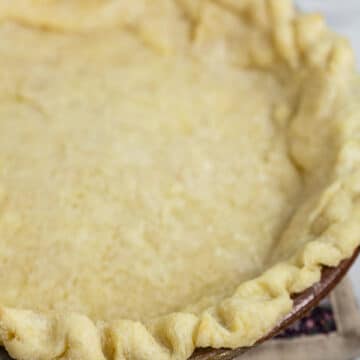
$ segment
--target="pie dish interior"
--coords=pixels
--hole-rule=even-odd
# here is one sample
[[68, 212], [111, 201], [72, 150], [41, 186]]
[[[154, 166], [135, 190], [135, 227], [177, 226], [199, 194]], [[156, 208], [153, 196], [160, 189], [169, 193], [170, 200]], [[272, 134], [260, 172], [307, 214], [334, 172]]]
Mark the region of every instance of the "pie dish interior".
[[17, 0], [0, 4], [0, 341], [15, 359], [187, 359], [196, 347], [227, 347], [250, 346], [276, 324], [292, 307], [291, 294], [302, 290], [319, 280], [322, 265], [335, 266], [359, 246], [359, 164], [360, 160], [358, 94], [352, 51], [346, 41], [329, 31], [320, 15], [297, 15], [290, 1], [185, 1], [35, 1]]

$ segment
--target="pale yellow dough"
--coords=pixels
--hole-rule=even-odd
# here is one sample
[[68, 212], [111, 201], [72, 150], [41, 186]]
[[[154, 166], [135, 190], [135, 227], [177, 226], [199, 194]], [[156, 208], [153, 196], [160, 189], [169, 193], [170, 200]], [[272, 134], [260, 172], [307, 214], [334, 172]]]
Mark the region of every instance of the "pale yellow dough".
[[114, 1], [16, 0], [0, 2], [0, 341], [15, 359], [128, 360], [187, 359], [196, 347], [227, 347], [250, 346], [270, 329], [292, 308], [291, 293], [301, 291], [319, 280], [321, 265], [335, 266], [360, 244], [360, 112], [351, 49], [345, 41], [330, 32], [319, 15], [297, 15], [290, 1], [198, 0]]

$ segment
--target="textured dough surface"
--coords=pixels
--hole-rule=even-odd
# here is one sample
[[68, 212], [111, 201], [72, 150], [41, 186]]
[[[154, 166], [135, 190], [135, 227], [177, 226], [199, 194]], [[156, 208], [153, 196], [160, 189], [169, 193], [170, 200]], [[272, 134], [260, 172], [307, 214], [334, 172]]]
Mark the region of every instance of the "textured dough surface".
[[[0, 54], [0, 67], [20, 79], [14, 94], [0, 94], [0, 150], [2, 199], [0, 234], [0, 264], [1, 304], [41, 310], [76, 310], [97, 319], [109, 320], [115, 318], [143, 319], [177, 310], [206, 296], [231, 293], [239, 282], [261, 272], [265, 260], [292, 208], [300, 183], [297, 175], [287, 156], [285, 139], [273, 118], [274, 109], [287, 93], [272, 75], [253, 71], [241, 71], [225, 66], [213, 68], [185, 58], [165, 59], [145, 48], [132, 36], [105, 33], [95, 39], [63, 37], [65, 52], [52, 63], [40, 55], [30, 60], [27, 49], [14, 59], [13, 51]], [[22, 45], [29, 34], [28, 48], [48, 46], [42, 32], [15, 27], [9, 31], [17, 36]], [[112, 53], [102, 53], [99, 49], [105, 41]], [[89, 62], [84, 52], [90, 57], [97, 52], [98, 63]], [[128, 54], [123, 53], [124, 42], [128, 45]], [[5, 37], [3, 26], [1, 37]]]
[[359, 245], [360, 219], [359, 189], [360, 131], [357, 85], [354, 80], [352, 52], [345, 41], [330, 32], [319, 15], [297, 15], [290, 1], [177, 0], [131, 1], [0, 0], [0, 341], [16, 359], [187, 359], [196, 347], [235, 347], [252, 345], [292, 308], [291, 293], [299, 292], [319, 280], [322, 265], [335, 266]]

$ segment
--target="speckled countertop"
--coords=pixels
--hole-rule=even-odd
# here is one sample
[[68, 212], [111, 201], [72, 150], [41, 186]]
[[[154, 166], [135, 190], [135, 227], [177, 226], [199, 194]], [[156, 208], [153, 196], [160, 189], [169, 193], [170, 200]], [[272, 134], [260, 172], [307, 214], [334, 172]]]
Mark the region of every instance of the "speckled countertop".
[[[331, 27], [338, 32], [343, 34], [349, 38], [356, 52], [359, 71], [360, 71], [360, 0], [298, 0], [297, 3], [300, 9], [309, 12], [320, 12], [325, 15]], [[355, 289], [359, 304], [360, 304], [360, 258], [351, 271], [350, 275]]]

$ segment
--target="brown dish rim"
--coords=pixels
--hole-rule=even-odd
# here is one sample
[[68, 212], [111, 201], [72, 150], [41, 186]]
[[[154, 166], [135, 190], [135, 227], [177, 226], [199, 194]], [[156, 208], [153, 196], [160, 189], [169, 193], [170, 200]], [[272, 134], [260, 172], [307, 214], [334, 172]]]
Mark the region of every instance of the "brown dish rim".
[[[348, 271], [360, 253], [360, 247], [358, 247], [350, 258], [344, 260], [336, 267], [323, 267], [321, 280], [306, 290], [298, 294], [293, 294], [294, 305], [292, 311], [280, 321], [278, 325], [265, 336], [259, 340], [251, 347], [234, 349], [219, 349], [207, 348], [197, 349], [193, 354], [189, 360], [233, 360], [240, 356], [245, 352], [258, 345], [272, 338], [281, 332], [294, 322], [302, 317], [313, 308], [336, 287]], [[0, 350], [0, 359], [3, 354]], [[9, 356], [8, 360], [12, 360]]]
[[292, 323], [301, 318], [313, 308], [336, 287], [346, 274], [359, 255], [360, 253], [360, 247], [355, 250], [355, 251], [351, 257], [342, 261], [337, 267], [323, 267], [322, 272], [321, 280], [301, 293], [293, 295], [294, 305], [292, 311], [287, 315], [265, 336], [256, 342], [253, 346], [248, 348], [228, 349], [218, 349], [208, 348], [196, 349], [190, 359], [191, 360], [233, 360], [250, 349], [272, 338], [287, 328]]

